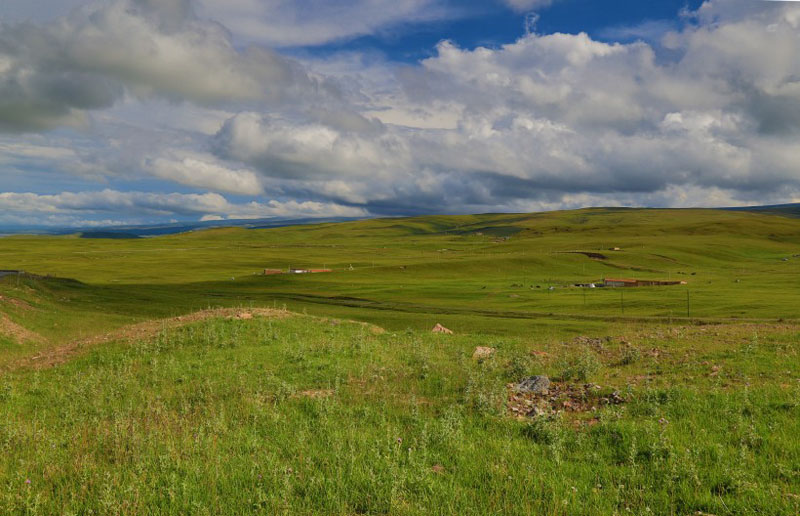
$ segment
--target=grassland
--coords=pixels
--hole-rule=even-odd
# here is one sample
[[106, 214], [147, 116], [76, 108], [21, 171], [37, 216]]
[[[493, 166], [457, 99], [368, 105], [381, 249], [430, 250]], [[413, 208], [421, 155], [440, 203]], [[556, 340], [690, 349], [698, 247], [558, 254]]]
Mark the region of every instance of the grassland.
[[[18, 236], [0, 240], [0, 269], [26, 269], [31, 275], [0, 278], [0, 514], [677, 514], [797, 514], [800, 510], [800, 274], [800, 219], [707, 210], [584, 210], [575, 212], [396, 219], [260, 230], [222, 229], [149, 239], [114, 240]], [[520, 414], [508, 385], [529, 374], [546, 374], [570, 394], [551, 403], [536, 418]], [[569, 286], [611, 276], [686, 280], [688, 285], [631, 289], [582, 289]], [[262, 276], [262, 268], [333, 267], [327, 274]], [[472, 359], [476, 345], [497, 349], [489, 359]], [[454, 336], [429, 333], [436, 321], [456, 331]]]

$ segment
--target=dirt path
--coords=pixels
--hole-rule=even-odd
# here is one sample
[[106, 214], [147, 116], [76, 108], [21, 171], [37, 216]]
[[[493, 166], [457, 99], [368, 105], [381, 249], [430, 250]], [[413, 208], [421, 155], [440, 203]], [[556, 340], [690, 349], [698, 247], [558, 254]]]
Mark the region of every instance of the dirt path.
[[[254, 317], [285, 318], [294, 315], [288, 311], [273, 309], [258, 308], [238, 309], [220, 309], [204, 310], [172, 318], [152, 320], [122, 327], [111, 332], [73, 341], [57, 347], [45, 350], [31, 356], [24, 357], [7, 365], [4, 369], [8, 371], [25, 368], [42, 369], [52, 367], [65, 362], [94, 346], [116, 341], [128, 341], [152, 338], [165, 329], [170, 329], [213, 318], [223, 318], [250, 319]], [[9, 320], [10, 328], [16, 327], [16, 331], [30, 334], [37, 338], [42, 338]], [[7, 318], [0, 317], [0, 328], [9, 329], [4, 326]]]
[[27, 329], [11, 320], [7, 315], [0, 313], [0, 335], [6, 336], [18, 342], [33, 341], [41, 342], [45, 339], [40, 335]]

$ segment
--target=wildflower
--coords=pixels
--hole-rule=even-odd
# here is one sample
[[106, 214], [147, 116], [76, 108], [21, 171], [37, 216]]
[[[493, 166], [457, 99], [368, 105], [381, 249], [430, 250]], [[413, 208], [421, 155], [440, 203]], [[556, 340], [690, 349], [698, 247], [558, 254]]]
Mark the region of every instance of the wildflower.
[[30, 485], [31, 484], [31, 480], [30, 479], [26, 479], [25, 482], [26, 485]]
[[660, 424], [665, 425], [669, 423], [669, 421], [668, 420], [664, 418], [660, 418], [658, 421]]

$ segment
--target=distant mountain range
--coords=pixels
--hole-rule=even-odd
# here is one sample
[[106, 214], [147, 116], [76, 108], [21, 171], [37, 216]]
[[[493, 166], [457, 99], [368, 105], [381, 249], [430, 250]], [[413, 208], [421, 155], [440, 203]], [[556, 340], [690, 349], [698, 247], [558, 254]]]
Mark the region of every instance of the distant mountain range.
[[800, 203], [792, 203], [790, 204], [768, 205], [762, 206], [736, 207], [724, 208], [725, 210], [736, 211], [747, 211], [752, 212], [772, 214], [795, 217], [800, 217]]
[[[86, 227], [56, 228], [44, 226], [0, 226], [0, 234], [35, 234], [62, 235], [77, 234], [84, 238], [119, 239], [130, 239], [182, 233], [206, 229], [229, 227], [240, 227], [250, 229], [259, 229], [314, 224], [355, 221], [362, 218], [330, 217], [328, 218], [264, 219], [244, 219], [140, 225], [100, 227]], [[739, 207], [727, 207], [718, 209], [730, 211], [740, 211], [769, 214], [793, 217], [800, 217], [800, 203]]]
[[89, 228], [85, 227], [58, 228], [43, 226], [20, 226], [0, 227], [0, 234], [33, 234], [64, 235], [77, 234], [84, 238], [129, 239], [182, 233], [199, 230], [228, 227], [240, 227], [250, 229], [259, 229], [311, 224], [316, 224], [359, 220], [358, 218], [331, 217], [327, 218], [267, 219], [244, 219], [173, 223], [141, 225], [98, 227]]

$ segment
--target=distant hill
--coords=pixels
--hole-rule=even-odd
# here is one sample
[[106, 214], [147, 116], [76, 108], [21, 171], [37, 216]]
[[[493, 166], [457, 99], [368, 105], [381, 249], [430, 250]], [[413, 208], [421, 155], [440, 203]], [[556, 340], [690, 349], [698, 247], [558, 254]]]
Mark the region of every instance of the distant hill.
[[800, 217], [800, 203], [793, 203], [789, 204], [770, 205], [758, 206], [738, 207], [722, 208], [731, 211], [741, 211], [788, 216], [793, 217]]
[[119, 232], [109, 231], [95, 231], [93, 232], [84, 232], [80, 233], [80, 238], [91, 239], [137, 239], [142, 237], [135, 234], [120, 231]]
[[98, 228], [71, 227], [21, 226], [0, 227], [0, 235], [27, 234], [58, 235], [67, 235], [76, 234], [83, 238], [125, 239], [157, 236], [184, 233], [198, 230], [227, 227], [241, 227], [249, 229], [261, 229], [290, 226], [361, 220], [360, 218], [330, 217], [331, 218], [261, 219], [241, 219], [210, 221], [185, 222], [145, 225], [113, 226]]
[[[365, 220], [365, 218], [329, 217], [325, 218], [305, 218], [283, 219], [277, 218], [255, 219], [241, 219], [210, 221], [188, 221], [171, 223], [144, 225], [112, 226], [99, 228], [73, 227], [21, 226], [0, 226], [0, 236], [19, 234], [63, 235], [77, 235], [82, 238], [93, 239], [128, 239], [186, 233], [199, 230], [230, 227], [237, 227], [249, 229], [261, 229]], [[414, 228], [412, 232], [423, 234], [433, 232], [448, 232], [455, 234], [480, 232], [486, 235], [498, 237], [512, 236], [522, 230], [517, 223], [530, 217], [546, 217], [546, 213], [532, 214], [521, 214], [498, 213], [467, 216], [434, 215], [419, 217], [397, 217], [373, 220], [391, 220], [395, 230], [404, 227], [408, 229]], [[800, 218], [800, 202], [790, 204], [717, 208], [723, 211], [749, 212]], [[571, 213], [620, 213], [653, 210], [649, 208], [626, 208], [622, 207], [608, 208], [599, 207], [576, 211]], [[477, 225], [456, 223], [457, 220], [467, 220], [471, 217], [489, 218]]]

